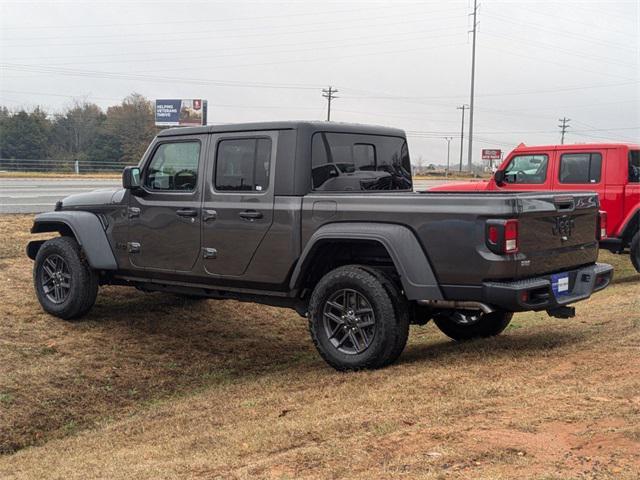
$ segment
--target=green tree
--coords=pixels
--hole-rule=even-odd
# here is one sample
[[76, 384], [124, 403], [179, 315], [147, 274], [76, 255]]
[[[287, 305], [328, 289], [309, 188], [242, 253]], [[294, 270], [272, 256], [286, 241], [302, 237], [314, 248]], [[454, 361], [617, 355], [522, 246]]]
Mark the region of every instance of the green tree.
[[145, 151], [149, 143], [157, 133], [155, 125], [154, 112], [152, 103], [140, 94], [134, 93], [124, 99], [121, 105], [109, 107], [107, 111], [107, 117], [104, 126], [105, 133], [117, 138], [121, 146], [123, 163], [130, 164], [137, 164]]
[[47, 118], [47, 114], [38, 107], [30, 112], [22, 110], [12, 114], [5, 107], [0, 114], [0, 158], [17, 159], [42, 159], [47, 158], [50, 137], [51, 123]]
[[88, 151], [102, 131], [102, 127], [106, 119], [104, 112], [95, 104], [84, 102], [76, 101], [73, 106], [64, 113], [56, 116], [53, 123], [52, 134], [52, 143], [50, 151], [51, 155], [57, 158], [84, 160], [88, 160]]

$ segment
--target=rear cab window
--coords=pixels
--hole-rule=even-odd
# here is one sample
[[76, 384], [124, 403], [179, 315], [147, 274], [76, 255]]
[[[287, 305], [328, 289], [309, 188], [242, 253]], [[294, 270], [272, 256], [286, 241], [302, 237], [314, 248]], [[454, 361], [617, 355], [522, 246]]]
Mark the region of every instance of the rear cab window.
[[324, 132], [316, 132], [312, 138], [312, 182], [314, 191], [365, 191], [412, 190], [411, 167], [407, 143], [404, 138], [391, 136]]
[[593, 184], [600, 183], [602, 166], [602, 157], [601, 153], [595, 152], [581, 152], [579, 153], [565, 153], [560, 156], [559, 171], [558, 178], [560, 183], [565, 184]]
[[628, 181], [631, 183], [640, 183], [640, 150], [630, 150], [628, 157]]
[[547, 177], [548, 161], [549, 157], [545, 154], [523, 154], [514, 156], [509, 163], [505, 170], [505, 183], [518, 184], [541, 184], [545, 183]]

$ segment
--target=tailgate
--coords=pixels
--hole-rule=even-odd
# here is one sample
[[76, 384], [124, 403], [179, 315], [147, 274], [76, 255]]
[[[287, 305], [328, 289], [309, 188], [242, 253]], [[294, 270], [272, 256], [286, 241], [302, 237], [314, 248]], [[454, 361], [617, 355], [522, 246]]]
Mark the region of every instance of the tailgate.
[[554, 192], [549, 194], [542, 193], [534, 198], [523, 198], [519, 200], [519, 209], [521, 213], [519, 219], [519, 250], [525, 257], [518, 266], [518, 277], [525, 277], [569, 269], [596, 261], [598, 253], [598, 242], [596, 237], [599, 205], [597, 194], [590, 192]]

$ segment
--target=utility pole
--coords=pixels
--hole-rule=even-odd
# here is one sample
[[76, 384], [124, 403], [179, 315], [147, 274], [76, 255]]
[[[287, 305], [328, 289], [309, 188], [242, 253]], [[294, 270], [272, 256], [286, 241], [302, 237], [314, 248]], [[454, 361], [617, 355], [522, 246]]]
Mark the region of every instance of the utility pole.
[[564, 144], [565, 133], [570, 126], [568, 123], [572, 120], [571, 119], [564, 117], [563, 118], [558, 120], [561, 124], [557, 126], [561, 129], [561, 144]]
[[448, 176], [450, 167], [450, 143], [453, 138], [454, 137], [444, 137], [444, 138], [447, 143], [447, 167], [445, 173], [445, 178]]
[[469, 114], [469, 120], [470, 124], [469, 129], [468, 162], [468, 169], [470, 173], [472, 170], [472, 159], [473, 151], [472, 153], [473, 141], [473, 127], [474, 105], [474, 94], [475, 72], [476, 35], [478, 22], [477, 21], [477, 0], [474, 0], [474, 7], [472, 15], [473, 17], [473, 27], [472, 32], [473, 36], [472, 43], [472, 56], [471, 79]]
[[323, 94], [321, 95], [325, 98], [327, 98], [327, 121], [330, 121], [331, 111], [331, 103], [333, 99], [338, 98], [335, 94], [339, 91], [331, 86], [330, 85], [328, 89], [322, 89]]
[[456, 108], [459, 110], [462, 110], [461, 132], [460, 137], [460, 159], [459, 170], [461, 173], [462, 169], [463, 152], [464, 140], [464, 124], [465, 110], [470, 108], [465, 104]]

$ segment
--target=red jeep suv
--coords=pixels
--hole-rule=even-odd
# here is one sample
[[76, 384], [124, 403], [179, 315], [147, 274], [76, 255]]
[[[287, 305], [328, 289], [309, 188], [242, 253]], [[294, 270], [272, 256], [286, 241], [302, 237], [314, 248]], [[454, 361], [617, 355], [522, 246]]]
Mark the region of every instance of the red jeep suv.
[[429, 190], [450, 191], [486, 191], [521, 191], [554, 190], [558, 191], [585, 190], [598, 192], [601, 204], [600, 246], [616, 253], [630, 253], [634, 268], [640, 272], [640, 145], [615, 143], [539, 146], [520, 145], [509, 154], [491, 179], [486, 181], [451, 183], [434, 187]]

